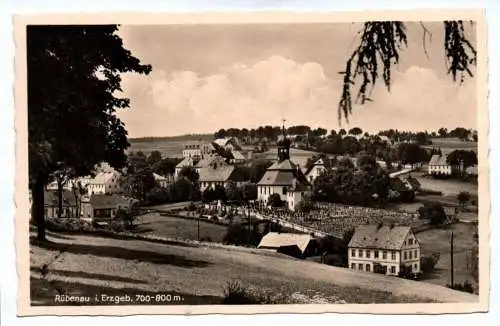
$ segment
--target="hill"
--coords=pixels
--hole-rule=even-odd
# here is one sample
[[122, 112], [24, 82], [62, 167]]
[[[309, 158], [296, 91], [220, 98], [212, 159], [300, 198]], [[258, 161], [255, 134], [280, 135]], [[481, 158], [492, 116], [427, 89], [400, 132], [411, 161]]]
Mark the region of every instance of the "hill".
[[[327, 302], [365, 303], [442, 302], [473, 302], [478, 300], [477, 296], [455, 291], [436, 285], [344, 269], [296, 259], [265, 251], [212, 244], [196, 244], [184, 242], [172, 242], [164, 243], [140, 240], [122, 240], [86, 235], [65, 235], [50, 233], [47, 238], [52, 242], [42, 247], [31, 244], [31, 299], [33, 305], [54, 305], [54, 294], [83, 295], [94, 297], [96, 292], [109, 295], [168, 294], [179, 299], [177, 304], [216, 304], [222, 301], [227, 282], [237, 280], [245, 287], [284, 296], [313, 296]], [[45, 264], [44, 273], [40, 272]]]

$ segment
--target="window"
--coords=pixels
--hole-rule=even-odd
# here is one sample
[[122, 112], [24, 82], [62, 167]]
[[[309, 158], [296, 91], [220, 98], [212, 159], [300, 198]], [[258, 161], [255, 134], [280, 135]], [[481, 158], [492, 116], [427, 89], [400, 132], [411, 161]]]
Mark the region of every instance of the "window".
[[355, 269], [355, 265], [353, 262], [351, 265], [351, 269]]
[[361, 258], [363, 257], [363, 251], [362, 250], [358, 250], [358, 257]]
[[387, 259], [387, 251], [384, 250], [382, 254], [382, 259], [385, 259], [383, 260]]
[[413, 244], [413, 239], [410, 238], [408, 242], [410, 246], [411, 245]]
[[370, 250], [365, 250], [365, 258], [370, 258]]
[[409, 251], [409, 258], [410, 260], [413, 259], [412, 254], [414, 253], [411, 251]]
[[407, 253], [405, 250], [404, 255], [404, 260], [407, 260]]
[[414, 252], [414, 258], [417, 259], [418, 257], [418, 253], [416, 249]]
[[379, 254], [378, 250], [375, 250], [374, 253], [374, 258], [379, 258]]
[[418, 265], [416, 264], [414, 264], [414, 271], [417, 271], [418, 269]]
[[371, 267], [370, 264], [366, 264], [365, 266], [366, 272], [370, 272], [371, 271]]
[[356, 253], [355, 249], [352, 249], [351, 254], [352, 257], [356, 257]]
[[393, 251], [391, 253], [391, 258], [392, 260], [396, 260], [396, 253], [397, 252]]
[[361, 264], [358, 264], [358, 270], [362, 271], [363, 269], [363, 264], [359, 263]]
[[283, 187], [282, 192], [283, 195], [286, 195], [287, 191], [287, 188], [285, 187]]
[[396, 274], [396, 267], [395, 266], [391, 266], [391, 270], [390, 268], [391, 274]]

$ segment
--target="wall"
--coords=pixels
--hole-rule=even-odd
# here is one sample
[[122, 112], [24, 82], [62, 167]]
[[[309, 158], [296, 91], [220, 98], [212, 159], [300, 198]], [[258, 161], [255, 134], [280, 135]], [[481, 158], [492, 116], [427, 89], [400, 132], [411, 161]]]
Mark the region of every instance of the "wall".
[[[359, 264], [363, 264], [363, 271], [367, 271], [366, 269], [366, 265], [370, 266], [368, 272], [373, 272], [374, 264], [377, 263], [381, 264], [383, 266], [387, 266], [387, 275], [398, 275], [400, 267], [400, 252], [393, 250], [386, 250], [386, 259], [383, 258], [383, 254], [384, 250], [372, 249], [367, 249], [349, 248], [348, 253], [349, 268], [353, 269], [352, 268], [352, 264], [355, 264], [354, 269], [359, 270]], [[378, 258], [375, 258], [375, 251], [379, 252], [378, 253]], [[355, 256], [352, 256], [352, 251], [355, 250]], [[394, 273], [391, 272], [391, 267], [394, 267]], [[360, 249], [362, 253], [362, 258], [360, 255]], [[368, 256], [366, 255], [368, 251]], [[394, 258], [392, 254], [393, 254], [394, 252]]]
[[287, 201], [287, 194], [283, 194], [283, 187], [285, 186], [260, 186], [259, 184], [258, 189], [258, 200], [264, 201], [266, 204], [270, 195], [276, 193], [280, 195], [281, 200], [286, 201]]

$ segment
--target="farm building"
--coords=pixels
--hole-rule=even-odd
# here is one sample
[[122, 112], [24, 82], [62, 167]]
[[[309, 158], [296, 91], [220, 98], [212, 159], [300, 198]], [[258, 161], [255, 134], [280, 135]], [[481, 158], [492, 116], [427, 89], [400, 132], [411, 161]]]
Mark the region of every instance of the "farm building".
[[352, 238], [348, 246], [348, 253], [349, 267], [356, 270], [370, 272], [376, 272], [391, 275], [398, 275], [402, 269], [411, 270], [412, 274], [420, 272], [420, 245], [413, 232], [410, 227], [406, 226], [361, 225], [356, 228]]
[[241, 186], [243, 183], [247, 182], [246, 177], [243, 171], [239, 167], [232, 165], [222, 164], [218, 161], [213, 161], [207, 166], [202, 167], [198, 169], [199, 176], [199, 180], [200, 190], [203, 191], [209, 188], [213, 189], [218, 185], [226, 187], [229, 182], [235, 182], [237, 186]]
[[309, 182], [311, 183], [315, 182], [314, 181], [320, 174], [324, 172], [326, 168], [323, 159], [318, 159], [313, 165], [306, 173], [306, 176]]
[[168, 186], [174, 182], [174, 175], [170, 174], [165, 176], [157, 174], [158, 173], [153, 173], [153, 176], [158, 185], [163, 188], [167, 188]]
[[190, 157], [186, 157], [180, 162], [176, 165], [174, 174], [174, 178], [177, 179], [179, 176], [179, 174], [184, 167], [194, 167], [195, 165], [195, 161], [194, 159]]
[[298, 258], [305, 258], [309, 256], [313, 256], [317, 254], [317, 241], [310, 235], [302, 234], [286, 233], [268, 232], [261, 240], [258, 246], [259, 249], [265, 249], [274, 251]]

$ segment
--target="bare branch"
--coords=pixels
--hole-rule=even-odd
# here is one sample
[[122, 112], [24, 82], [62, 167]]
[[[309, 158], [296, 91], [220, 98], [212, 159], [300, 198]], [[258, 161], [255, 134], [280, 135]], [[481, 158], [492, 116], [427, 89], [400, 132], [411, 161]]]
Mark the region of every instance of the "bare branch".
[[426, 44], [426, 36], [430, 37], [429, 38], [429, 42], [432, 42], [432, 34], [425, 26], [421, 20], [420, 23], [420, 24], [424, 32], [423, 35], [423, 46], [424, 52], [427, 58], [430, 59], [430, 58], [427, 51]]

